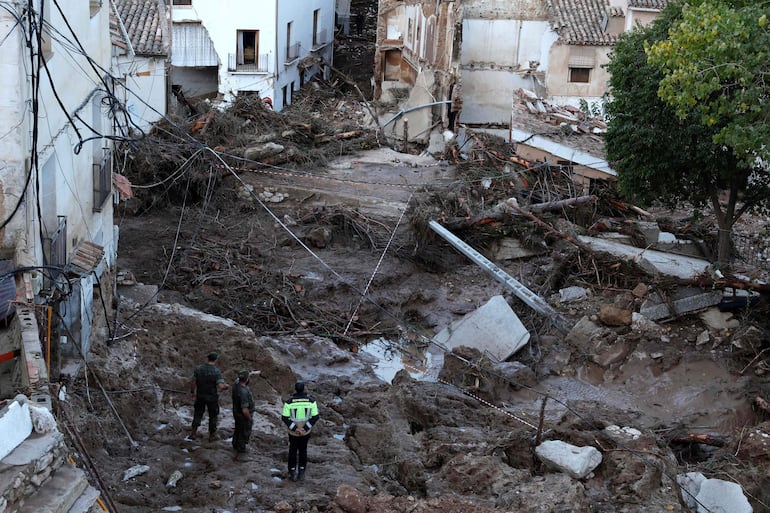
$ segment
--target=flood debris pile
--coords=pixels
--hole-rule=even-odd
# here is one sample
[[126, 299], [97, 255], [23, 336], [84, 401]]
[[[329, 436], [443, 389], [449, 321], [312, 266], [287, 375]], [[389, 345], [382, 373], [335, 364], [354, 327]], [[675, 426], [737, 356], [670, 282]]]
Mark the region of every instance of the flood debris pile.
[[[81, 458], [93, 460], [108, 493], [122, 511], [247, 512], [542, 512], [757, 511], [770, 502], [767, 490], [768, 382], [767, 270], [756, 261], [732, 272], [710, 266], [710, 222], [659, 209], [644, 210], [618, 197], [609, 184], [582, 191], [565, 169], [523, 162], [504, 141], [482, 134], [470, 134], [471, 145], [451, 148], [431, 165], [418, 164], [408, 155], [373, 164], [359, 155], [331, 163], [331, 154], [360, 150], [378, 141], [365, 120], [367, 109], [320, 86], [294, 98], [294, 111], [276, 115], [258, 98], [243, 98], [228, 111], [204, 110], [186, 120], [182, 130], [133, 153], [131, 180], [165, 184], [142, 199], [143, 215], [122, 221], [120, 266], [154, 291], [136, 301], [141, 284], [120, 283], [113, 337], [95, 344], [89, 370], [70, 381], [62, 407], [82, 440], [76, 445]], [[227, 382], [244, 368], [262, 371], [250, 384], [257, 402], [249, 461], [233, 461], [228, 439], [233, 427], [230, 397], [222, 395], [222, 441], [185, 442], [193, 412], [186, 390], [193, 367], [215, 348]], [[280, 419], [280, 403], [300, 377], [320, 404], [321, 422], [314, 427], [305, 482], [290, 483], [285, 466], [286, 434]], [[494, 300], [494, 313], [516, 318], [520, 345], [498, 360], [479, 332], [471, 344], [456, 339], [458, 323], [476, 314], [492, 342], [511, 337], [482, 315]], [[374, 337], [390, 345], [392, 359], [403, 366], [388, 383], [375, 374], [367, 346]], [[437, 222], [493, 264], [485, 268], [472, 262], [430, 227]], [[319, 185], [319, 177], [336, 179], [337, 197]], [[190, 135], [217, 153], [190, 143]]]
[[157, 184], [153, 187], [143, 185], [137, 189], [132, 208], [138, 209], [184, 198], [193, 201], [209, 197], [212, 189], [230, 172], [259, 169], [270, 171], [271, 166], [300, 167], [306, 170], [317, 169], [332, 158], [377, 146], [377, 132], [370, 129], [372, 122], [364, 100], [356, 99], [356, 92], [344, 93], [323, 79], [316, 79], [304, 89], [294, 92], [292, 105], [280, 113], [274, 112], [270, 104], [257, 95], [238, 95], [232, 104], [222, 108], [206, 100], [196, 101], [189, 116], [167, 118], [158, 123], [149, 134], [124, 144], [117, 153], [120, 157], [119, 168], [134, 184]]

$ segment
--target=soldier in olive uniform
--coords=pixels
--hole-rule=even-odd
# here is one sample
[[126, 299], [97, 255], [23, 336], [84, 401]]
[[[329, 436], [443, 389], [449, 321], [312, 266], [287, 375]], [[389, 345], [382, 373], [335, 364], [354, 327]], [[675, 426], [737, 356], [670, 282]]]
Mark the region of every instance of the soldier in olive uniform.
[[218, 391], [230, 388], [224, 381], [222, 373], [215, 365], [218, 355], [215, 351], [207, 354], [207, 362], [195, 368], [189, 391], [194, 401], [194, 413], [191, 432], [188, 438], [195, 439], [205, 411], [208, 410], [209, 422], [209, 442], [217, 439], [217, 427], [219, 411]]
[[233, 384], [232, 390], [233, 413], [235, 424], [232, 445], [236, 453], [235, 459], [244, 459], [243, 454], [246, 454], [246, 445], [248, 444], [253, 424], [253, 415], [255, 408], [254, 398], [248, 386], [251, 375], [258, 375], [261, 371], [255, 371], [241, 370], [238, 375], [238, 380]]

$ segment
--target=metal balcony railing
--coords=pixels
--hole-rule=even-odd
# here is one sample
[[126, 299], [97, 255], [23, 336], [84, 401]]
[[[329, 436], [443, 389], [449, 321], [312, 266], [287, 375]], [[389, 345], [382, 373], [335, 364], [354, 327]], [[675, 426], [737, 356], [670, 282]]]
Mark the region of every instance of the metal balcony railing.
[[238, 58], [237, 54], [232, 54], [228, 54], [228, 72], [265, 73], [269, 73], [269, 54], [259, 54], [256, 59], [249, 61], [245, 61], [242, 63], [238, 63], [238, 60], [243, 60]]
[[53, 282], [58, 280], [59, 276], [63, 274], [63, 270], [67, 263], [67, 216], [57, 216], [58, 222], [56, 229], [51, 232], [48, 237], [43, 238], [46, 244], [44, 248], [44, 254], [46, 261], [46, 265], [51, 266], [49, 272], [44, 273], [44, 288], [51, 288]]
[[93, 212], [101, 212], [107, 198], [111, 196], [112, 190], [112, 173], [111, 152], [105, 149], [105, 154], [100, 161], [94, 162], [93, 167], [93, 186], [94, 190], [93, 207]]

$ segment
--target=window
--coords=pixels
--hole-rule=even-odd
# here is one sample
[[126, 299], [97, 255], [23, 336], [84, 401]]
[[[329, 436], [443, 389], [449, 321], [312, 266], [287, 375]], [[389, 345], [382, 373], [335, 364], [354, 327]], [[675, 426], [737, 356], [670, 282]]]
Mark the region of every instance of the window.
[[590, 83], [590, 68], [569, 67], [569, 82], [574, 83]]
[[237, 30], [237, 65], [256, 65], [259, 53], [258, 51], [259, 35], [259, 31], [251, 30]]
[[595, 48], [588, 46], [574, 46], [570, 48], [568, 65], [569, 69], [569, 82], [576, 83], [588, 83], [590, 80], [590, 72], [595, 66]]
[[290, 62], [293, 61], [299, 57], [299, 43], [292, 43], [292, 32], [293, 22], [288, 22], [286, 26], [286, 62]]
[[192, 5], [192, 0], [173, 0], [172, 3], [172, 5]]
[[313, 38], [312, 42], [313, 48], [319, 44], [323, 42], [319, 40], [318, 28], [320, 9], [313, 10]]

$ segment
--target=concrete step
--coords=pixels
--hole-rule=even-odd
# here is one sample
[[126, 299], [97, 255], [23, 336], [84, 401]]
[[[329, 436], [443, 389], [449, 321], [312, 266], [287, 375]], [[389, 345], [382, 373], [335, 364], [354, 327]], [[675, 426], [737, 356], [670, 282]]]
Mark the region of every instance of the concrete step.
[[19, 501], [25, 493], [24, 489], [30, 485], [36, 487], [61, 465], [65, 454], [64, 435], [58, 432], [52, 432], [41, 434], [33, 432], [20, 444], [0, 461], [0, 496], [5, 497], [10, 505]]
[[85, 474], [82, 470], [66, 463], [58, 469], [47, 482], [31, 496], [26, 499], [19, 513], [67, 513], [86, 489], [88, 484]]
[[101, 493], [95, 488], [89, 485], [66, 513], [91, 513], [102, 512], [102, 508], [98, 505], [97, 500]]

